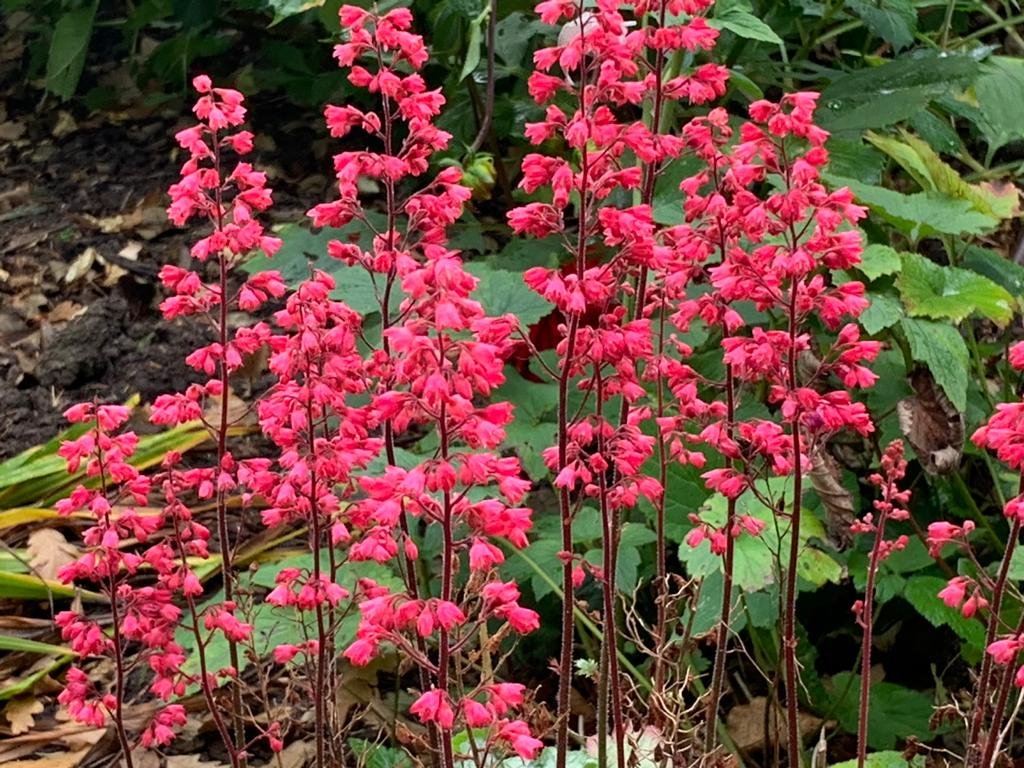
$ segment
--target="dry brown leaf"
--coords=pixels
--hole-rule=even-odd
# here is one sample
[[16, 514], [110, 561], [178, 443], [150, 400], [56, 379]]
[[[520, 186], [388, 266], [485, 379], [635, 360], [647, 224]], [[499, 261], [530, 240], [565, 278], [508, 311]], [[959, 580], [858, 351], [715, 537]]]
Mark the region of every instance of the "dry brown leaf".
[[19, 735], [32, 729], [35, 723], [34, 715], [44, 712], [44, 705], [32, 694], [12, 698], [7, 703], [4, 709], [4, 715], [10, 725], [11, 735]]
[[33, 531], [29, 536], [27, 546], [30, 564], [36, 573], [41, 577], [47, 580], [56, 580], [58, 572], [62, 567], [76, 560], [80, 554], [77, 548], [67, 540], [58, 530], [51, 528], [44, 528]]
[[304, 741], [298, 741], [288, 745], [278, 756], [284, 768], [304, 768], [315, 755], [315, 749], [313, 745]]
[[99, 255], [95, 248], [88, 247], [74, 259], [63, 278], [66, 284], [72, 284], [87, 274], [93, 265]]
[[74, 132], [78, 129], [78, 125], [73, 116], [68, 111], [60, 110], [58, 113], [58, 118], [51, 132], [53, 137], [59, 139]]
[[73, 752], [66, 752], [47, 755], [36, 759], [18, 760], [4, 764], [4, 768], [76, 768], [90, 750], [90, 747]]
[[26, 130], [26, 127], [24, 123], [13, 121], [0, 122], [0, 140], [9, 141], [15, 141], [22, 137]]
[[[726, 719], [727, 730], [739, 749], [746, 750], [762, 746], [765, 734], [765, 711], [767, 703], [766, 697], [760, 696], [751, 699], [749, 703], [733, 707], [729, 712]], [[822, 720], [808, 713], [799, 712], [798, 724], [801, 736], [805, 741], [808, 736], [815, 733], [822, 724]], [[785, 713], [780, 711], [777, 717], [770, 719], [777, 730], [772, 736], [773, 740], [785, 742]]]
[[192, 754], [184, 755], [170, 755], [166, 757], [166, 768], [225, 768], [226, 764], [219, 762], [207, 762], [202, 760], [198, 755]]
[[63, 300], [56, 305], [46, 316], [47, 321], [53, 324], [65, 323], [85, 313], [88, 307], [69, 300]]
[[897, 403], [897, 413], [901, 431], [911, 444], [924, 470], [930, 475], [945, 474], [958, 470], [963, 450], [965, 433], [964, 415], [958, 411], [935, 381], [930, 371], [924, 368], [919, 368], [910, 375], [910, 383], [915, 392], [914, 396], [905, 398]]
[[827, 525], [830, 538], [837, 547], [844, 549], [853, 541], [850, 526], [856, 519], [853, 497], [843, 483], [842, 470], [839, 464], [829, 453], [825, 446], [817, 445], [811, 453], [811, 464], [810, 478], [815, 491], [825, 507]]

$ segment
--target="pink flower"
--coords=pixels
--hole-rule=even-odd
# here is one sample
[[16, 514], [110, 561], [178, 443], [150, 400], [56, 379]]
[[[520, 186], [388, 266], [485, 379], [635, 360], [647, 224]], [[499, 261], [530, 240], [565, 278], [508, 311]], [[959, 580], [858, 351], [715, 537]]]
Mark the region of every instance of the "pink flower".
[[450, 730], [454, 724], [454, 712], [449, 701], [447, 693], [433, 689], [422, 694], [410, 707], [410, 712], [418, 717], [422, 723], [436, 723], [441, 729]]

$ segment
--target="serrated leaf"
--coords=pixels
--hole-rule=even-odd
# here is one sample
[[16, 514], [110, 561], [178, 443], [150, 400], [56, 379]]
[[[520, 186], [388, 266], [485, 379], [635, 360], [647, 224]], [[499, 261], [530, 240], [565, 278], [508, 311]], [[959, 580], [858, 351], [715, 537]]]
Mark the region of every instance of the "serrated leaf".
[[940, 266], [917, 254], [905, 252], [902, 256], [903, 267], [895, 282], [910, 316], [937, 319], [948, 319], [959, 322], [972, 314], [977, 313], [1002, 326], [1013, 318], [1013, 298], [1005, 289], [983, 276], [971, 271], [947, 266]]
[[868, 293], [867, 297], [871, 304], [858, 318], [860, 323], [867, 333], [873, 335], [896, 324], [905, 314], [899, 299], [887, 294], [878, 294]]
[[1019, 195], [1015, 186], [1010, 183], [997, 192], [990, 184], [971, 184], [964, 180], [955, 169], [943, 161], [927, 142], [905, 131], [900, 131], [900, 139], [868, 132], [865, 137], [868, 141], [897, 161], [925, 191], [936, 192], [950, 198], [967, 201], [974, 210], [997, 221], [1008, 219], [1019, 213]]
[[853, 179], [829, 175], [829, 180], [837, 186], [848, 186], [858, 201], [866, 205], [914, 241], [930, 235], [943, 234], [961, 235], [968, 234], [980, 235], [992, 230], [999, 224], [996, 220], [977, 211], [965, 200], [952, 198], [936, 192], [921, 192], [908, 195], [881, 187], [862, 183]]
[[861, 260], [857, 267], [869, 280], [874, 280], [881, 276], [896, 274], [901, 269], [902, 261], [900, 254], [896, 250], [889, 246], [881, 244], [870, 244], [864, 250], [861, 256]]
[[717, 12], [715, 16], [708, 20], [708, 25], [717, 29], [724, 29], [742, 38], [778, 45], [782, 45], [783, 41], [767, 24], [748, 10], [738, 6], [732, 6], [723, 11]]
[[[879, 751], [867, 755], [864, 764], [865, 768], [925, 768], [925, 759], [923, 755], [915, 755], [910, 762], [904, 756], [903, 752], [893, 751]], [[829, 768], [858, 768], [858, 759], [853, 759], [834, 764]]]
[[275, 25], [289, 17], [297, 15], [306, 11], [319, 8], [325, 4], [326, 0], [267, 0], [267, 4], [274, 13], [274, 18], [270, 26]]
[[473, 294], [474, 298], [481, 302], [489, 315], [514, 314], [525, 327], [535, 323], [551, 312], [551, 305], [524, 283], [521, 274], [493, 268], [487, 263], [477, 262], [466, 265], [466, 271], [478, 278], [479, 283]]
[[936, 381], [959, 412], [966, 410], [969, 360], [969, 351], [958, 329], [952, 325], [926, 320], [904, 317], [899, 324], [909, 344], [912, 359], [927, 366]]
[[520, 67], [529, 48], [530, 42], [535, 35], [546, 32], [550, 28], [535, 18], [528, 16], [520, 11], [514, 11], [505, 17], [499, 20], [495, 29], [495, 55], [509, 67]]
[[[932, 712], [932, 703], [929, 697], [922, 693], [890, 682], [872, 682], [868, 729], [868, 743], [873, 749], [891, 750], [901, 741], [914, 736], [926, 741], [929, 734], [929, 722]], [[831, 694], [837, 698], [833, 704], [832, 709], [844, 730], [853, 734], [857, 731], [860, 676], [844, 672], [832, 676], [827, 684]]]
[[975, 245], [971, 245], [965, 250], [961, 262], [963, 267], [986, 277], [1003, 287], [1013, 296], [1018, 297], [1017, 304], [1020, 300], [1019, 296], [1024, 295], [1024, 267], [995, 251]]
[[[749, 491], [737, 500], [736, 511], [737, 515], [749, 515], [765, 522], [765, 528], [759, 536], [742, 535], [735, 542], [734, 583], [745, 592], [757, 591], [777, 582], [778, 553], [788, 552], [790, 538], [787, 524], [777, 524], [773, 513]], [[825, 552], [813, 545], [812, 540], [827, 540], [827, 533], [821, 521], [806, 509], [801, 518], [800, 538], [802, 547], [798, 564], [798, 573], [803, 580], [820, 587], [828, 582], [837, 582], [842, 576], [842, 567]], [[695, 578], [722, 571], [724, 558], [711, 552], [709, 542], [705, 541], [695, 548], [683, 542], [679, 549], [679, 557], [687, 566], [688, 573]], [[722, 526], [726, 520], [727, 502], [723, 496], [716, 494], [707, 501], [700, 512], [700, 518], [711, 525]], [[791, 481], [787, 478], [774, 478], [766, 483], [762, 481], [762, 493], [770, 498], [781, 498]]]
[[51, 40], [46, 69], [46, 89], [66, 101], [74, 95], [83, 71], [89, 44], [92, 35], [94, 20], [98, 2], [93, 2], [79, 8], [65, 12], [56, 22]]
[[947, 585], [946, 580], [937, 576], [915, 575], [908, 579], [902, 595], [921, 616], [934, 626], [949, 626], [979, 657], [984, 644], [985, 634], [985, 626], [978, 621], [964, 617], [960, 610], [948, 606], [938, 597], [938, 593]]
[[837, 77], [823, 91], [817, 116], [824, 127], [833, 133], [842, 131], [859, 132], [865, 129], [882, 127], [906, 120], [935, 100], [969, 84], [979, 74], [979, 64], [969, 56], [929, 51], [901, 57], [876, 67], [865, 67]]
[[1024, 139], [1024, 122], [1020, 117], [1020, 106], [1024, 101], [1024, 59], [1006, 56], [992, 56], [983, 63], [980, 75], [974, 83], [972, 90], [977, 104], [977, 117], [973, 120], [987, 142], [990, 156], [1010, 142]]
[[908, 0], [847, 0], [846, 7], [854, 14], [862, 19], [867, 27], [876, 35], [892, 45], [896, 51], [910, 46], [914, 40], [914, 35], [917, 29], [917, 12], [912, 3]]

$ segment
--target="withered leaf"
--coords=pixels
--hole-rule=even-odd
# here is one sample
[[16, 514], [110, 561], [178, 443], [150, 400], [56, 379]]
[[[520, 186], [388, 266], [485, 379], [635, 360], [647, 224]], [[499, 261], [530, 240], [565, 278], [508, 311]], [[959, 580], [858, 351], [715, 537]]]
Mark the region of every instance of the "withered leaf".
[[910, 382], [915, 394], [900, 401], [896, 408], [901, 431], [913, 447], [924, 470], [931, 475], [945, 474], [958, 470], [963, 450], [965, 433], [964, 415], [956, 409], [935, 381], [931, 373], [925, 368], [917, 368], [910, 374]]
[[856, 519], [855, 507], [852, 495], [843, 483], [842, 470], [839, 464], [829, 453], [825, 445], [817, 444], [810, 454], [811, 461], [810, 478], [813, 487], [825, 508], [827, 517], [826, 521], [830, 539], [837, 548], [844, 549], [849, 546], [852, 541], [850, 526]]
[[32, 694], [11, 698], [4, 708], [4, 715], [10, 725], [10, 731], [13, 736], [28, 732], [35, 725], [34, 715], [42, 713], [45, 706]]

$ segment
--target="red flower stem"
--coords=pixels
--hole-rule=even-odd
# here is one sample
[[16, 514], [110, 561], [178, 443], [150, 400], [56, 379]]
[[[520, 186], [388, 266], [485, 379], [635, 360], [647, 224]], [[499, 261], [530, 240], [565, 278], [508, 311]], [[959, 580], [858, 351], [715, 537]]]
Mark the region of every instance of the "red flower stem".
[[[598, 472], [598, 478], [600, 511], [603, 528], [604, 544], [602, 558], [603, 579], [602, 584], [604, 619], [602, 626], [601, 644], [602, 662], [606, 665], [607, 675], [599, 679], [599, 719], [604, 721], [599, 727], [599, 736], [605, 736], [608, 704], [610, 700], [616, 747], [616, 763], [618, 768], [625, 768], [625, 731], [623, 719], [622, 693], [617, 654], [616, 604], [615, 599], [616, 585], [617, 515], [608, 506], [607, 472]], [[603, 418], [603, 378], [599, 369], [595, 372], [596, 386], [596, 419], [599, 424]], [[597, 455], [604, 455], [605, 446], [603, 434], [599, 429], [597, 440]]]
[[[455, 545], [453, 534], [453, 515], [451, 493], [446, 487], [442, 495], [443, 510], [442, 515], [442, 570], [441, 601], [452, 602]], [[448, 677], [450, 661], [450, 640], [448, 631], [443, 625], [439, 632], [439, 644], [437, 682], [437, 687], [445, 696], [448, 692]], [[438, 423], [441, 461], [447, 462], [449, 457], [449, 440], [446, 402], [441, 402]], [[451, 730], [439, 728], [442, 753], [442, 768], [454, 768], [454, 753]], [[443, 369], [443, 362], [445, 354], [443, 335], [439, 340], [439, 367]]]
[[[668, 582], [667, 561], [666, 502], [668, 471], [668, 458], [663, 434], [657, 429], [656, 453], [659, 469], [659, 482], [663, 492], [655, 505], [656, 519], [657, 581], [655, 593], [657, 613], [653, 683], [652, 714], [657, 725], [663, 713], [660, 705], [664, 698], [666, 679], [666, 664], [662, 655], [667, 643], [667, 616]], [[656, 408], [656, 421], [665, 415], [664, 378], [661, 372], [660, 362], [664, 354], [665, 314], [663, 309], [659, 315], [658, 349], [657, 353], [658, 367], [656, 382], [657, 399]]]
[[887, 521], [888, 513], [882, 512], [876, 527], [875, 536], [868, 568], [864, 600], [860, 618], [863, 629], [861, 659], [860, 697], [858, 715], [858, 743], [857, 764], [858, 768], [864, 768], [867, 755], [868, 721], [870, 709], [870, 683], [871, 657], [873, 642], [874, 597], [877, 572], [881, 561], [881, 548], [884, 538], [884, 529]]
[[[723, 593], [720, 616], [717, 631], [715, 653], [711, 683], [708, 694], [706, 731], [705, 736], [705, 752], [709, 754], [713, 751], [717, 743], [717, 728], [719, 704], [724, 684], [725, 663], [729, 637], [729, 625], [731, 617], [735, 551], [735, 540], [732, 534], [732, 530], [735, 523], [736, 500], [730, 496], [727, 500], [726, 529], [726, 547], [723, 564]], [[727, 431], [730, 440], [733, 440], [733, 426], [735, 419], [735, 383], [733, 366], [729, 364], [726, 369]], [[735, 462], [731, 457], [726, 460], [727, 467], [731, 469]]]
[[[979, 741], [988, 709], [988, 697], [994, 671], [993, 661], [989, 653], [984, 653], [967, 742], [966, 764], [973, 767], [976, 763]], [[1021, 521], [1015, 516], [993, 590], [984, 646], [987, 649], [995, 640], [999, 627], [1001, 608], [1007, 584], [1009, 571], [1014, 551], [1017, 545], [1021, 529]], [[1024, 473], [1020, 482], [1019, 493], [1024, 491]]]
[[[314, 718], [316, 763], [317, 768], [326, 768], [325, 734], [326, 728], [325, 718], [327, 649], [328, 637], [322, 601], [318, 597], [315, 609], [317, 628], [317, 659], [313, 692], [315, 714]], [[317, 485], [314, 422], [311, 395], [306, 401], [306, 414], [308, 429], [308, 445], [310, 468], [310, 543], [312, 550], [313, 578], [317, 591], [321, 591], [321, 541], [322, 537], [320, 516], [317, 503]], [[311, 369], [307, 363], [306, 374], [307, 387], [311, 386]]]
[[[992, 717], [991, 724], [987, 735], [980, 765], [984, 768], [991, 766], [993, 762], [995, 750], [1000, 737], [1000, 729], [1005, 712], [1010, 690], [1015, 676], [1015, 663], [1008, 663], [1002, 673], [995, 706]], [[1024, 632], [1024, 615], [1022, 615], [1013, 634], [1017, 636]]]
[[[802, 472], [800, 426], [801, 413], [798, 408], [791, 418], [791, 429], [794, 460], [793, 493], [790, 532], [790, 545], [787, 572], [784, 608], [784, 633], [782, 641], [784, 657], [788, 732], [788, 760], [791, 768], [800, 768], [802, 747], [799, 729], [799, 700], [797, 679], [796, 632], [797, 569], [800, 550], [800, 530], [802, 499]], [[798, 297], [799, 283], [795, 278], [790, 285], [788, 366], [789, 390], [795, 390], [797, 386], [797, 375]], [[797, 244], [794, 237], [793, 248]]]
[[[115, 707], [111, 715], [114, 722], [115, 731], [124, 756], [126, 768], [134, 768], [131, 745], [124, 725], [123, 708], [126, 672], [124, 661], [124, 651], [121, 632], [121, 623], [118, 605], [117, 575], [111, 570], [108, 576], [108, 586], [111, 608], [112, 634], [115, 668]], [[102, 450], [98, 436], [96, 442], [97, 463], [99, 467], [103, 499], [108, 499], [108, 490]], [[104, 527], [109, 530], [112, 526], [111, 514], [107, 510], [104, 514]], [[99, 436], [102, 430], [96, 407], [96, 431]]]
[[[230, 380], [226, 357], [229, 340], [228, 329], [228, 267], [226, 251], [222, 250], [218, 253], [219, 313], [217, 328], [221, 352], [219, 367], [221, 394], [219, 421], [217, 432], [217, 476], [223, 469], [223, 461], [227, 451], [229, 415]], [[219, 548], [221, 555], [221, 570], [225, 601], [234, 600], [234, 575], [233, 560], [234, 554], [228, 526], [227, 495], [217, 482], [216, 512]], [[242, 717], [241, 691], [238, 684], [232, 684], [232, 717], [235, 745], [245, 744], [245, 732]], [[217, 232], [223, 230], [223, 187], [218, 185], [215, 192], [215, 224]], [[217, 131], [212, 129], [212, 140], [214, 168], [217, 178], [222, 178], [220, 143]], [[236, 672], [240, 669], [238, 643], [229, 637], [228, 641], [230, 664]], [[239, 755], [240, 765], [245, 767], [246, 759], [244, 749]]]
[[[190, 629], [196, 641], [196, 654], [200, 669], [200, 687], [209, 712], [231, 762], [232, 768], [239, 768], [237, 749], [233, 742], [230, 732], [221, 715], [209, 677], [205, 646], [199, 621], [199, 613], [192, 595], [188, 593], [185, 597], [191, 625]], [[188, 563], [181, 537], [181, 531], [177, 517], [172, 515], [174, 523], [174, 533], [182, 569], [188, 570]]]

